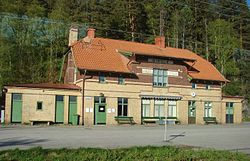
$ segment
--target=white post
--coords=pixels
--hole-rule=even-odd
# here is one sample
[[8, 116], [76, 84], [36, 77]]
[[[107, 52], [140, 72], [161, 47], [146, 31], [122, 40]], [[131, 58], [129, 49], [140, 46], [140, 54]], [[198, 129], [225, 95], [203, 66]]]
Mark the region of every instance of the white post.
[[1, 123], [4, 123], [4, 110], [1, 110]]
[[165, 120], [164, 131], [164, 142], [167, 142], [167, 112], [168, 108], [166, 108], [165, 116]]

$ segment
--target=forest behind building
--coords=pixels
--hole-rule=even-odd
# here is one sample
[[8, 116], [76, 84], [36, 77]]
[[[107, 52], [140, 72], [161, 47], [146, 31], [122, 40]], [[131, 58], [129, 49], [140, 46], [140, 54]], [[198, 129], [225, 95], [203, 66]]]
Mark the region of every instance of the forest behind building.
[[2, 0], [0, 3], [1, 24], [0, 49], [0, 87], [7, 84], [20, 83], [58, 82], [61, 64], [63, 56], [68, 49], [68, 32], [71, 25], [78, 26], [80, 33], [80, 38], [84, 37], [87, 28], [91, 27], [96, 29], [96, 36], [101, 37], [133, 41], [147, 43], [154, 43], [154, 38], [160, 35], [166, 37], [166, 46], [171, 47], [188, 49], [198, 54], [214, 64], [219, 71], [232, 82], [223, 87], [224, 94], [231, 95], [241, 95], [250, 101], [250, 11], [246, 0]]

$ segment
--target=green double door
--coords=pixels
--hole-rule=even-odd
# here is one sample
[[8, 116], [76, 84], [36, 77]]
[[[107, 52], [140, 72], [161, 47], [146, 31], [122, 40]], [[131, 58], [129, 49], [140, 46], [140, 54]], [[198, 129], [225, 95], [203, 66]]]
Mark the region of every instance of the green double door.
[[56, 107], [55, 111], [56, 109], [55, 118], [55, 123], [63, 123], [64, 121], [64, 96], [60, 95], [57, 95], [56, 98]]
[[12, 101], [11, 116], [11, 122], [14, 123], [21, 123], [22, 119], [22, 94], [12, 94]]
[[73, 124], [74, 120], [73, 121], [74, 117], [76, 117], [77, 113], [77, 97], [75, 96], [70, 96], [69, 99], [69, 123]]
[[227, 102], [226, 105], [226, 123], [234, 123], [234, 116], [233, 103], [229, 102]]
[[196, 102], [194, 101], [188, 101], [188, 124], [196, 124]]

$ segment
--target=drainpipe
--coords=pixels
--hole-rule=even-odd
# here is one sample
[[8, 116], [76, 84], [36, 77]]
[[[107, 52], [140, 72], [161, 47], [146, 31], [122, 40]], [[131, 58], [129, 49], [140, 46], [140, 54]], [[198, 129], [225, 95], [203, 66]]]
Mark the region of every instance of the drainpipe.
[[92, 79], [93, 77], [94, 76], [86, 77], [86, 74], [87, 70], [84, 70], [83, 78], [81, 79], [83, 79], [82, 84], [82, 125], [84, 125], [84, 110], [85, 110], [84, 105], [85, 99], [84, 101], [85, 93], [85, 81], [88, 79]]

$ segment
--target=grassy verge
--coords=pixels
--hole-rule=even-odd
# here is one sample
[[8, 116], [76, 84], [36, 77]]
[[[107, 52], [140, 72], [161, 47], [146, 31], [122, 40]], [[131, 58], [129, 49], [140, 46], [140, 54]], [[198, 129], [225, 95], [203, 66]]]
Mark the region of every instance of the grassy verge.
[[195, 150], [188, 148], [181, 148], [165, 146], [163, 147], [152, 147], [138, 147], [115, 149], [102, 149], [90, 148], [68, 149], [43, 149], [39, 147], [38, 148], [34, 148], [27, 150], [18, 150], [20, 149], [0, 151], [0, 160], [16, 160], [20, 161], [33, 160], [40, 160], [38, 161], [47, 160], [51, 161], [54, 160], [66, 160], [64, 161], [73, 160], [77, 161], [84, 160], [113, 160], [111, 161], [118, 160], [155, 160], [186, 161], [205, 161], [209, 160], [213, 161], [217, 160], [222, 161], [229, 161], [227, 160], [233, 161], [240, 160], [245, 161], [250, 160], [250, 157], [244, 154], [240, 153], [234, 153], [226, 151], [210, 150]]
[[245, 122], [250, 122], [250, 117], [246, 117], [248, 118], [243, 118], [242, 121]]

